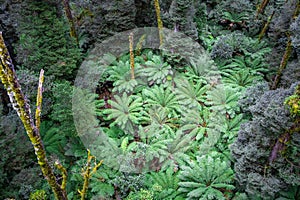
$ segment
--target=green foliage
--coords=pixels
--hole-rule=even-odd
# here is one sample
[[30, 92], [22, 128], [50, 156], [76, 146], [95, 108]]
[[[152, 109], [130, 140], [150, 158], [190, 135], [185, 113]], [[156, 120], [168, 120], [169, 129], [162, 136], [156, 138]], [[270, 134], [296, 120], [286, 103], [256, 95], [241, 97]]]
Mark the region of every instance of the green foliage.
[[187, 199], [226, 199], [226, 196], [230, 194], [232, 189], [236, 188], [232, 185], [233, 179], [233, 170], [229, 167], [227, 162], [221, 160], [216, 153], [212, 153], [206, 156], [198, 157], [196, 161], [191, 161], [188, 166], [183, 166], [181, 171], [178, 176], [179, 180], [179, 191], [186, 194]]
[[30, 194], [30, 198], [28, 199], [33, 200], [46, 200], [47, 198], [46, 192], [43, 190], [38, 190], [34, 192], [35, 193]]
[[183, 123], [181, 129], [184, 133], [186, 133], [197, 136], [196, 137], [196, 140], [199, 140], [205, 136], [207, 129], [208, 122], [209, 118], [209, 113], [210, 115], [209, 109], [205, 108], [201, 106], [198, 106], [198, 109], [190, 109], [185, 113], [183, 114], [182, 123]]
[[214, 63], [208, 56], [203, 55], [201, 58], [196, 60], [192, 59], [191, 60], [188, 66], [185, 67], [186, 72], [184, 73], [184, 77], [186, 77], [189, 81], [194, 82], [201, 82], [205, 83], [206, 79], [214, 75], [214, 73], [218, 73], [219, 72], [214, 72], [215, 68]]
[[60, 132], [60, 135], [75, 136], [76, 134], [73, 118], [72, 103], [73, 87], [70, 82], [66, 81], [62, 81], [60, 82], [55, 82], [52, 87], [53, 99], [54, 102], [52, 106], [52, 111], [50, 115], [51, 120], [54, 122], [52, 128], [58, 128]]
[[172, 116], [176, 115], [176, 113], [179, 113], [179, 107], [177, 99], [175, 94], [168, 88], [165, 89], [161, 86], [159, 87], [156, 85], [150, 89], [144, 89], [143, 92], [143, 97], [145, 100], [146, 107], [148, 107], [150, 108], [154, 106], [158, 106], [158, 109], [163, 109], [167, 112], [166, 113], [174, 114]]
[[235, 89], [232, 88], [228, 86], [218, 85], [217, 87], [207, 92], [207, 99], [206, 104], [211, 106], [211, 110], [212, 110], [216, 113], [220, 113], [227, 116], [228, 117], [233, 117], [239, 112], [239, 108], [237, 102], [239, 98], [240, 93]]
[[240, 23], [247, 20], [248, 18], [248, 14], [245, 12], [240, 13], [236, 13], [224, 12], [223, 14], [223, 18], [226, 20], [230, 21], [232, 23]]
[[174, 115], [166, 110], [156, 106], [153, 106], [153, 107], [149, 109], [147, 113], [145, 115], [146, 122], [148, 122], [144, 129], [146, 133], [146, 135], [141, 137], [152, 137], [156, 138], [158, 137], [162, 138], [163, 137], [171, 135], [169, 134], [174, 134], [174, 130], [178, 125], [178, 119], [177, 121]]
[[181, 131], [180, 130], [176, 132], [171, 141], [167, 143], [166, 147], [167, 147], [164, 151], [162, 155], [166, 156], [162, 163], [161, 170], [165, 170], [169, 168], [176, 170], [175, 171], [181, 166], [185, 165], [188, 160], [189, 160], [189, 155], [188, 157], [187, 153], [190, 149], [192, 146], [193, 140], [191, 139], [195, 136], [190, 134], [185, 134]]
[[[161, 1], [161, 13], [165, 27], [185, 33], [198, 41], [210, 52], [214, 62], [207, 56], [195, 57], [194, 41], [189, 45], [167, 35], [165, 40], [172, 52], [142, 51], [141, 56], [135, 55], [135, 79], [131, 79], [131, 72], [128, 54], [117, 58], [110, 55], [107, 61], [112, 65], [103, 67], [105, 73], [100, 77], [99, 86], [109, 81], [113, 86], [107, 90], [115, 93], [109, 101], [97, 99], [101, 94], [87, 96], [96, 106], [97, 119], [87, 118], [84, 123], [99, 126], [104, 135], [95, 136], [96, 149], [103, 158], [106, 165], [91, 178], [90, 187], [87, 199], [239, 199], [299, 199], [299, 134], [295, 132], [286, 138], [281, 135], [291, 127], [297, 118], [300, 104], [298, 96], [282, 90], [268, 91], [268, 85], [260, 82], [272, 79], [274, 68], [280, 64], [289, 31], [294, 51], [282, 77], [280, 86], [287, 88], [299, 79], [297, 54], [299, 56], [299, 17], [292, 19], [293, 11], [297, 1], [278, 0], [269, 2], [264, 11], [256, 17], [257, 2], [246, 0], [210, 0], [206, 1], [176, 0]], [[76, 133], [71, 109], [73, 88], [72, 81], [83, 55], [75, 42], [69, 35], [69, 29], [58, 1], [49, 0], [44, 2], [27, 0], [4, 2], [0, 13], [3, 32], [15, 48], [18, 74], [23, 89], [31, 102], [35, 101], [37, 79], [36, 72], [43, 67], [46, 71], [44, 94], [41, 134], [51, 162], [58, 156], [69, 173], [67, 188], [69, 199], [80, 199], [77, 191], [82, 185], [81, 171], [85, 163], [85, 148]], [[92, 1], [70, 1], [79, 36], [79, 45], [87, 53], [95, 43], [116, 32], [132, 28], [155, 25], [152, 1]], [[0, 165], [0, 198], [29, 199], [29, 194], [40, 188], [49, 193], [47, 186], [40, 182], [39, 171], [32, 165], [34, 156], [25, 143], [19, 123], [11, 112], [1, 88], [1, 125], [0, 146], [3, 150]], [[262, 41], [256, 39], [266, 20], [274, 12], [275, 14]], [[286, 97], [285, 102], [293, 115], [293, 120], [283, 106], [283, 102]], [[276, 149], [276, 143], [285, 139], [282, 148]], [[235, 181], [230, 164], [235, 166]], [[83, 113], [92, 112], [83, 110], [84, 106], [75, 109], [82, 109]], [[182, 46], [189, 46], [184, 51], [180, 51]], [[274, 162], [268, 160], [276, 154]], [[251, 121], [244, 124], [246, 118]]]
[[50, 122], [49, 122], [46, 121], [41, 123], [40, 132], [46, 151], [46, 152], [50, 154], [54, 154], [62, 158], [63, 158], [64, 154], [64, 148], [67, 142], [67, 139], [65, 135], [60, 132], [59, 128], [55, 128], [53, 124]]
[[[131, 79], [131, 74], [130, 65], [129, 61], [123, 62], [121, 59], [120, 61], [115, 64], [117, 65], [109, 66], [107, 72], [109, 75], [108, 79], [106, 80], [114, 81], [114, 85], [113, 92], [133, 92], [138, 83], [136, 79]], [[139, 68], [136, 63], [135, 67], [136, 67], [135, 71], [136, 73], [136, 69]]]
[[97, 171], [91, 178], [90, 185], [92, 194], [94, 199], [101, 198], [107, 198], [112, 197], [115, 191], [114, 189], [114, 185], [112, 184], [111, 180], [115, 178], [118, 174], [117, 172], [110, 169], [104, 166], [100, 169], [102, 170], [97, 170]]
[[182, 106], [187, 107], [191, 109], [196, 108], [202, 103], [205, 101], [205, 94], [207, 90], [207, 87], [203, 81], [200, 81], [195, 84], [186, 80], [180, 80], [177, 82], [177, 86], [178, 88], [176, 92], [177, 96], [179, 102]]
[[129, 96], [125, 93], [122, 94], [124, 95], [120, 96], [115, 95], [114, 97], [117, 101], [112, 101], [110, 100], [109, 102], [112, 106], [112, 108], [105, 111], [107, 112], [104, 113], [108, 114], [108, 119], [114, 119], [114, 124], [118, 125], [123, 129], [132, 134], [134, 134], [134, 130], [135, 124], [139, 124], [142, 108], [142, 98], [138, 96], [132, 96], [134, 95]]
[[251, 74], [250, 70], [246, 69], [241, 69], [237, 71], [229, 70], [228, 71], [230, 72], [223, 73], [224, 77], [224, 83], [226, 83], [232, 86], [233, 87], [240, 89], [243, 89], [248, 87], [252, 85], [256, 82], [262, 79], [260, 78], [262, 77], [256, 76]]
[[154, 195], [155, 199], [177, 199], [179, 196], [178, 185], [178, 181], [179, 181], [174, 171], [174, 169], [170, 168], [169, 167], [166, 171], [154, 172], [148, 174], [147, 179], [146, 185], [153, 191], [154, 191]]
[[130, 193], [128, 197], [127, 196], [126, 200], [154, 200], [153, 196], [153, 192], [147, 190], [141, 189], [141, 190], [135, 193]]
[[55, 6], [47, 3], [48, 2], [32, 1], [24, 1], [21, 14], [19, 21], [18, 31], [20, 34], [20, 40], [18, 48], [18, 59], [21, 64], [27, 68], [37, 72], [41, 69], [45, 69], [47, 75], [53, 75], [56, 77], [62, 77], [66, 79], [73, 77], [78, 65], [81, 55], [79, 48], [77, 48], [76, 43], [68, 34], [69, 29], [68, 28], [67, 23], [63, 18], [59, 17], [59, 12]]
[[173, 74], [171, 66], [166, 62], [163, 61], [162, 57], [158, 56], [159, 55], [154, 55], [151, 60], [146, 61], [145, 65], [146, 65], [144, 69], [141, 71], [143, 71], [143, 75], [146, 76], [148, 81], [150, 85], [157, 84], [166, 84], [166, 83], [172, 75]]

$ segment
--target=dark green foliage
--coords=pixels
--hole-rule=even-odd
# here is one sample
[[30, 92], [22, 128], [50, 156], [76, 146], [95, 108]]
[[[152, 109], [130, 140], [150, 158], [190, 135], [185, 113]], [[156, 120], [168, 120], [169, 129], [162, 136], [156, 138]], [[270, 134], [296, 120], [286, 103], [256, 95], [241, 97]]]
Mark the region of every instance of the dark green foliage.
[[253, 2], [248, 0], [243, 1], [235, 0], [228, 0], [226, 1], [222, 1], [216, 5], [215, 9], [210, 12], [209, 16], [213, 22], [214, 21], [217, 24], [221, 25], [222, 28], [218, 27], [220, 29], [218, 33], [216, 29], [215, 35], [216, 34], [220, 35], [236, 30], [240, 30], [244, 32], [248, 35], [249, 34], [254, 35], [258, 33], [259, 29], [255, 23], [256, 23], [254, 20], [255, 6]]
[[170, 28], [174, 29], [176, 31], [181, 31], [183, 32], [194, 39], [198, 39], [198, 34], [196, 26], [196, 24], [194, 21], [196, 13], [196, 10], [197, 4], [195, 1], [191, 0], [173, 0], [170, 6], [168, 14], [168, 20], [170, 20]]
[[155, 199], [179, 199], [178, 182], [179, 181], [175, 173], [172, 168], [168, 168], [166, 171], [162, 171], [158, 172], [157, 173], [153, 172], [147, 176], [147, 180], [146, 184], [154, 192]]
[[[105, 0], [100, 2], [96, 0], [92, 0], [88, 1], [77, 1], [73, 2], [73, 6], [74, 16], [76, 17], [80, 36], [81, 40], [81, 46], [86, 49], [90, 48], [92, 46], [97, 42], [101, 42], [104, 38], [112, 35], [119, 32], [135, 28], [136, 27], [135, 23], [136, 15], [137, 10], [136, 9], [135, 1], [131, 0], [125, 1], [115, 1]], [[144, 16], [139, 14], [139, 20], [145, 20], [150, 21]]]
[[[231, 199], [235, 200], [256, 199], [299, 199], [299, 162], [300, 136], [295, 127], [299, 126], [298, 118], [291, 118], [287, 105], [282, 104], [293, 92], [292, 84], [299, 80], [299, 17], [292, 17], [297, 1], [271, 0], [262, 12], [256, 15], [260, 1], [224, 0], [193, 1], [189, 0], [159, 0], [164, 27], [170, 28], [174, 34], [166, 34], [162, 50], [149, 50], [135, 51], [135, 79], [131, 79], [131, 72], [128, 54], [117, 57], [107, 54], [104, 59], [109, 66], [100, 66], [104, 71], [98, 83], [97, 94], [82, 95], [97, 107], [95, 111], [82, 105], [75, 109], [81, 110], [80, 114], [96, 113], [97, 117], [84, 119], [76, 128], [84, 130], [88, 125], [96, 127], [97, 133], [92, 139], [96, 142], [91, 148], [99, 153], [96, 158], [105, 160], [103, 166], [91, 177], [89, 189], [86, 199], [145, 199], [149, 200], [172, 199], [176, 200], [191, 199]], [[81, 188], [83, 183], [82, 170], [86, 162], [86, 150], [78, 136], [73, 121], [77, 116], [72, 111], [73, 80], [85, 52], [114, 33], [138, 27], [156, 26], [154, 0], [139, 0], [69, 1], [79, 37], [79, 44], [69, 36], [69, 27], [60, 2], [55, 0], [39, 1], [35, 0], [17, 1], [1, 1], [0, 12], [1, 31], [4, 35], [13, 56], [17, 62], [17, 72], [21, 85], [34, 108], [38, 71], [42, 68], [46, 69], [41, 130], [45, 147], [52, 163], [58, 158], [68, 171], [67, 191], [69, 199], [80, 199], [77, 189]], [[11, 106], [0, 85], [1, 118], [0, 145], [2, 152], [0, 163], [0, 198], [28, 199], [32, 196], [42, 196], [44, 190], [49, 200], [53, 198], [35, 163], [35, 158], [23, 136], [23, 130], [15, 114], [11, 114]], [[289, 33], [294, 48], [287, 66], [284, 70], [279, 85], [282, 89], [269, 92], [269, 84], [278, 68], [287, 43]], [[258, 35], [273, 12], [273, 18], [262, 40], [258, 41]], [[183, 32], [194, 39], [186, 38], [177, 32]], [[214, 60], [203, 54], [206, 49]], [[100, 69], [99, 63], [94, 63], [96, 71]], [[117, 40], [112, 46], [119, 48]], [[194, 40], [205, 46], [204, 50]], [[88, 73], [100, 74], [98, 71]]]
[[57, 128], [50, 122], [42, 122], [40, 130], [42, 138], [42, 139], [44, 142], [45, 147], [46, 151], [49, 155], [54, 154], [62, 158], [64, 157], [64, 148], [67, 142], [67, 139], [65, 135]]
[[20, 39], [17, 52], [18, 54], [18, 62], [28, 69], [32, 70], [37, 73], [41, 68], [45, 69], [47, 75], [53, 75], [56, 77], [72, 78], [78, 66], [78, 63], [80, 59], [80, 50], [77, 48], [76, 43], [70, 36], [69, 38], [67, 22], [60, 16], [59, 12], [54, 4], [47, 4], [46, 2], [36, 1], [28, 1], [23, 2], [23, 8], [19, 20], [18, 33], [20, 33]]
[[178, 176], [179, 180], [179, 191], [187, 194], [187, 199], [221, 199], [225, 200], [227, 195], [235, 188], [232, 184], [233, 180], [233, 171], [228, 165], [227, 161], [222, 161], [216, 153], [212, 153], [208, 155], [200, 157], [197, 157], [197, 161], [191, 161], [188, 166], [184, 166]]
[[25, 133], [17, 116], [15, 112], [11, 112], [6, 115], [1, 116], [0, 137], [1, 158], [0, 161], [0, 173], [1, 177], [0, 186], [0, 198], [4, 199], [8, 197], [15, 198], [29, 198], [30, 193], [41, 186], [42, 178], [40, 169], [37, 166], [35, 157], [30, 144]]
[[67, 81], [60, 81], [62, 82], [57, 82], [53, 84], [52, 90], [51, 90], [54, 97], [53, 98], [52, 110], [50, 115], [51, 121], [55, 122], [53, 126], [59, 128], [60, 134], [65, 135], [71, 136], [75, 136], [76, 134], [74, 123], [73, 121], [72, 104], [73, 86]]

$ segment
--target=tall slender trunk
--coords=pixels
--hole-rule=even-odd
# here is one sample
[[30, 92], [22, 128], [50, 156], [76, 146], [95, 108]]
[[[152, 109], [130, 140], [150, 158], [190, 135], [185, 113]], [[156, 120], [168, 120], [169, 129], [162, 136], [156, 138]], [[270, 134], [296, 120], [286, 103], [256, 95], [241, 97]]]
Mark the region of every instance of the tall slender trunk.
[[72, 15], [70, 7], [69, 0], [63, 0], [63, 4], [66, 16], [68, 20], [70, 28], [70, 36], [76, 39], [77, 45], [78, 43], [78, 37], [76, 32], [74, 20]]
[[159, 32], [160, 45], [164, 44], [163, 43], [163, 24], [161, 19], [160, 8], [159, 0], [154, 0], [155, 7], [157, 19], [158, 28]]
[[1, 31], [0, 33], [0, 72], [0, 77], [3, 84], [6, 89], [11, 102], [18, 115], [22, 122], [33, 147], [39, 164], [43, 174], [53, 191], [56, 199], [61, 200], [67, 200], [66, 191], [61, 188], [49, 163], [46, 156], [46, 152], [41, 138], [39, 130], [40, 118], [42, 99], [42, 85], [44, 76], [43, 75], [43, 70], [41, 70], [39, 81], [37, 100], [36, 120], [36, 124], [34, 124], [34, 120], [31, 114], [31, 110], [27, 99], [23, 93], [20, 85], [17, 78], [12, 61], [6, 46]]

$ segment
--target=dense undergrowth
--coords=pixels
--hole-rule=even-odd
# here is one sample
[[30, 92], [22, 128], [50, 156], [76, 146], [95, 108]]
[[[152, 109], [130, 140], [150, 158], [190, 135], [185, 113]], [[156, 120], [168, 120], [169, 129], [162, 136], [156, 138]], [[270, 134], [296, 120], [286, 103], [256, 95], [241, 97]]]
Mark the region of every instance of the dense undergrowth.
[[[96, 104], [97, 128], [108, 138], [105, 144], [95, 147], [97, 152], [101, 152], [102, 165], [91, 177], [86, 199], [143, 199], [147, 200], [172, 199], [300, 199], [300, 129], [300, 97], [299, 34], [299, 0], [246, 1], [236, 0], [217, 1], [169, 0], [160, 2], [162, 19], [164, 27], [184, 33], [203, 46], [210, 57], [198, 57], [188, 61], [176, 54], [160, 50], [140, 49], [134, 43], [134, 71], [129, 53], [118, 57], [109, 57], [112, 61], [99, 79], [96, 92], [90, 96]], [[87, 152], [77, 132], [73, 121], [72, 102], [74, 80], [80, 65], [95, 45], [117, 32], [145, 26], [156, 26], [155, 10], [153, 1], [76, 1], [69, 1], [78, 38], [71, 37], [69, 33], [69, 23], [65, 15], [62, 3], [54, 0], [41, 1], [27, 0], [23, 1], [1, 1], [1, 28], [12, 56], [22, 88], [34, 108], [39, 69], [45, 68], [45, 76], [42, 122], [40, 130], [50, 164], [58, 159], [67, 170], [68, 174], [66, 190], [70, 199], [80, 199], [79, 191], [84, 183], [84, 172]], [[0, 145], [1, 149], [0, 170], [0, 199], [54, 199], [53, 195], [42, 175], [22, 125], [11, 105], [4, 89], [1, 84], [1, 114]], [[58, 180], [62, 179], [56, 169]]]

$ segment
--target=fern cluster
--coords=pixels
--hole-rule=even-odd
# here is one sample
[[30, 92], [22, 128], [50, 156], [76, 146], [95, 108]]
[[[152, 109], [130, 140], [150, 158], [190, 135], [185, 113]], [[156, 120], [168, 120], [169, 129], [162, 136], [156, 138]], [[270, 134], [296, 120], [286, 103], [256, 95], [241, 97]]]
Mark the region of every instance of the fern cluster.
[[229, 195], [225, 193], [230, 193], [235, 187], [232, 185], [233, 181], [233, 171], [226, 162], [221, 160], [216, 153], [213, 152], [209, 155], [198, 157], [196, 161], [189, 162], [189, 166], [184, 166], [178, 177], [180, 181], [178, 182], [180, 192], [187, 193], [187, 199], [221, 199], [225, 200], [227, 195]]
[[[127, 80], [142, 83], [131, 89], [124, 84], [128, 90], [115, 89], [120, 87], [117, 83], [122, 76], [114, 76], [123, 70], [129, 71], [129, 67], [122, 64], [121, 59], [111, 66], [107, 67], [107, 72], [102, 76], [108, 76], [114, 85], [112, 98], [108, 100], [109, 106], [98, 111], [105, 121], [102, 129], [106, 139], [99, 141], [102, 145], [95, 147], [109, 167], [128, 173], [148, 173], [151, 181], [145, 183], [145, 189], [136, 190], [131, 192], [127, 199], [132, 199], [148, 194], [148, 198], [160, 199], [167, 198], [181, 199], [186, 196], [191, 198], [198, 197], [205, 198], [216, 193], [217, 197], [225, 198], [233, 190], [232, 179], [233, 172], [228, 164], [231, 159], [228, 145], [233, 143], [240, 125], [243, 119], [237, 102], [242, 91], [219, 83], [220, 79], [217, 73], [213, 73], [209, 70], [214, 64], [209, 59], [206, 63], [199, 58], [199, 61], [192, 61], [190, 65], [186, 67], [187, 70], [176, 69], [166, 62], [162, 56], [147, 52], [141, 60], [137, 55], [135, 59], [138, 64], [135, 79], [131, 78]], [[209, 171], [215, 166], [223, 165], [226, 172], [223, 179], [221, 173], [215, 176], [220, 182], [195, 196], [191, 195], [198, 188], [188, 187], [184, 189], [186, 183], [191, 177], [182, 178], [181, 171], [190, 170], [191, 176], [197, 168], [191, 163], [197, 163]], [[183, 181], [181, 186], [177, 181], [171, 182], [176, 176]], [[213, 158], [202, 156], [215, 151]], [[226, 179], [230, 180], [227, 185], [222, 181]], [[182, 192], [177, 192], [178, 187], [182, 187]], [[201, 183], [191, 183], [200, 187]], [[213, 165], [205, 166], [208, 161]], [[193, 166], [188, 170], [185, 166]], [[217, 80], [214, 85], [211, 80]], [[149, 173], [151, 171], [158, 171]]]

